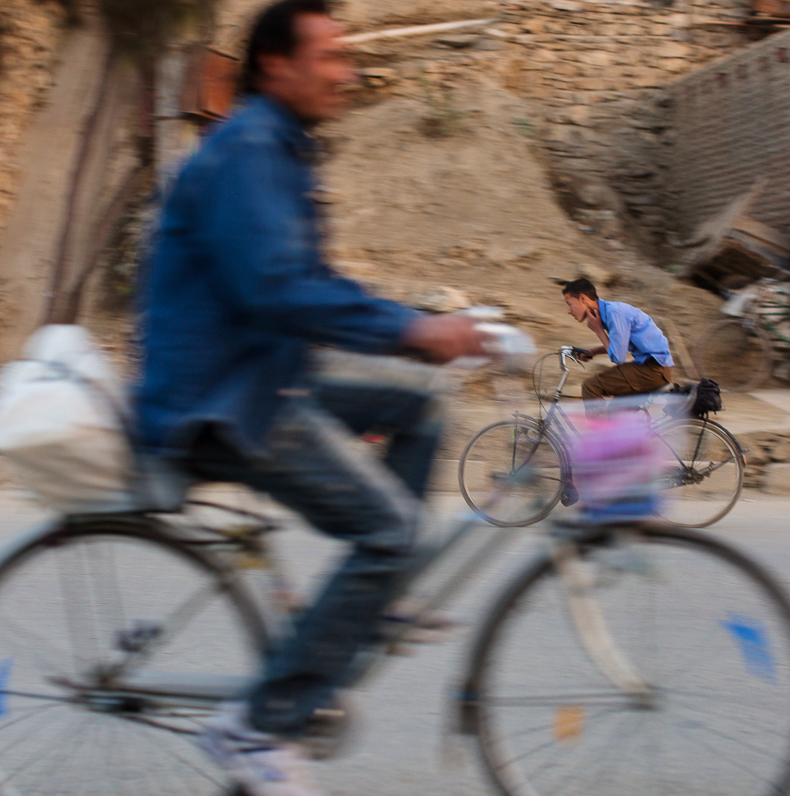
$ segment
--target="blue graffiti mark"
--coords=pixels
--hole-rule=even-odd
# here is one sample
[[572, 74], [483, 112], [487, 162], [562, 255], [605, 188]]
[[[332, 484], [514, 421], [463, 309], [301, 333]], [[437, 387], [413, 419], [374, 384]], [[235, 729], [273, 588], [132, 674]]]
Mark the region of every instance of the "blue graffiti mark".
[[7, 690], [14, 659], [10, 658], [0, 662], [0, 717], [9, 712], [8, 703], [8, 697]]
[[756, 677], [772, 684], [776, 684], [776, 665], [767, 631], [758, 621], [730, 613], [727, 621], [722, 621], [721, 625], [729, 632], [738, 645], [742, 655], [747, 672]]

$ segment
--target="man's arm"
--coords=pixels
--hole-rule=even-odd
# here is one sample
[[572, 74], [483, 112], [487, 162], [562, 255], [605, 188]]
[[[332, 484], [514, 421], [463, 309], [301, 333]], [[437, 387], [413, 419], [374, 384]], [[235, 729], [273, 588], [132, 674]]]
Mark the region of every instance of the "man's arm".
[[630, 334], [630, 324], [624, 316], [614, 311], [610, 312], [608, 332], [603, 328], [603, 324], [598, 310], [590, 309], [588, 313], [588, 326], [601, 340], [604, 347], [593, 349], [596, 353], [608, 353], [610, 359], [615, 365], [623, 364], [627, 359]]

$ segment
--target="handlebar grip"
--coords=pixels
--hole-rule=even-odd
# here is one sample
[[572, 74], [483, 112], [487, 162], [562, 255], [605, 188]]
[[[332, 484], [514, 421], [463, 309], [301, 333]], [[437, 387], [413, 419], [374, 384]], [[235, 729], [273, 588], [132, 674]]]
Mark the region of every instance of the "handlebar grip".
[[588, 349], [581, 348], [577, 347], [571, 347], [571, 353], [575, 356], [581, 355], [584, 356], [589, 356], [590, 352]]

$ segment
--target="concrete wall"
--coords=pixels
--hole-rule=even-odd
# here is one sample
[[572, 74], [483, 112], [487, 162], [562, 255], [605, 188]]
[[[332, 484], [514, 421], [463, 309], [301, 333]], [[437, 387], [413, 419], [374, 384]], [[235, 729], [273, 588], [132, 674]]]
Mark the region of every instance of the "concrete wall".
[[677, 225], [687, 233], [723, 208], [729, 201], [748, 190], [758, 177], [767, 177], [769, 183], [751, 211], [754, 217], [785, 232], [790, 231], [790, 30], [749, 46], [678, 81], [669, 88], [672, 141], [668, 156], [669, 176], [667, 201], [676, 208]]

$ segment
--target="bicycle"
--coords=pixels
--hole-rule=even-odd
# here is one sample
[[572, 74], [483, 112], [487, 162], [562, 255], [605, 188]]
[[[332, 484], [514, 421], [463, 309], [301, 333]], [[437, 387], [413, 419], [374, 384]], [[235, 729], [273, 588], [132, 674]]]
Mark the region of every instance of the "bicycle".
[[[642, 793], [672, 792], [737, 794], [786, 793], [790, 780], [790, 604], [768, 574], [729, 546], [687, 530], [637, 525], [588, 529], [558, 526], [549, 533], [547, 547], [525, 564], [483, 617], [452, 701], [453, 730], [474, 738], [492, 784], [503, 795], [563, 793], [569, 779], [589, 793], [632, 794], [635, 776]], [[281, 637], [289, 620], [288, 607], [252, 596], [236, 565], [267, 567], [269, 538], [279, 524], [264, 516], [243, 515], [244, 525], [217, 530], [175, 526], [164, 515], [76, 516], [56, 521], [16, 540], [0, 559], [0, 642], [3, 712], [0, 718], [0, 786], [5, 794], [69, 796], [115, 793], [153, 796], [164, 793], [212, 796], [228, 791], [229, 783], [195, 750], [191, 738], [222, 701], [239, 697], [258, 672], [261, 649]], [[359, 679], [428, 613], [446, 602], [517, 529], [497, 529], [478, 554], [463, 563], [435, 593], [423, 597], [411, 620], [392, 623], [376, 654], [363, 657]], [[424, 551], [414, 578], [479, 529], [475, 518], [466, 520], [435, 548]]]
[[[562, 499], [569, 504], [575, 498], [569, 450], [570, 441], [578, 433], [571, 419], [559, 404], [570, 370], [566, 361], [579, 362], [576, 358], [584, 350], [562, 345], [557, 354], [561, 376], [544, 417], [542, 386], [535, 382], [535, 391], [540, 407], [539, 417], [531, 417], [515, 411], [511, 419], [491, 423], [479, 430], [467, 443], [459, 459], [458, 476], [461, 493], [469, 507], [489, 523], [503, 527], [524, 527], [545, 519]], [[667, 416], [655, 420], [647, 416], [650, 427], [662, 441], [667, 457], [663, 486], [667, 499], [662, 502], [661, 518], [672, 524], [695, 528], [707, 527], [725, 516], [735, 504], [743, 487], [745, 454], [736, 438], [720, 424], [709, 419]], [[507, 491], [507, 499], [499, 497], [493, 505], [488, 505], [490, 494]], [[518, 478], [517, 473], [526, 466], [533, 473], [529, 479]], [[646, 394], [641, 408], [645, 413], [652, 394]], [[535, 367], [534, 375], [542, 364], [542, 359]]]
[[[610, 794], [676, 792], [704, 795], [784, 793], [790, 788], [790, 603], [770, 575], [732, 547], [689, 530], [641, 523], [598, 527], [558, 525], [484, 613], [451, 699], [449, 729], [474, 739], [492, 785], [504, 796], [563, 794], [570, 783], [587, 792]], [[82, 515], [55, 519], [7, 543], [0, 553], [0, 791], [7, 795], [96, 796], [103, 794], [218, 796], [232, 786], [196, 749], [192, 739], [223, 701], [239, 698], [260, 674], [261, 652], [287, 635], [295, 603], [271, 550], [270, 537], [282, 524], [266, 514], [203, 502], [190, 511], [211, 512], [210, 518], [186, 515], [179, 502], [124, 514]], [[431, 592], [417, 594], [416, 583], [471, 538], [480, 539], [480, 519], [470, 511], [439, 543], [421, 549], [402, 595], [414, 594], [411, 614], [383, 618], [379, 645], [360, 659], [354, 683], [361, 680], [435, 610], [448, 602], [519, 529], [499, 527]], [[334, 730], [344, 725], [343, 709], [324, 710], [316, 731], [324, 750], [334, 750]], [[254, 593], [243, 572], [258, 574]]]
[[790, 320], [790, 306], [787, 295], [779, 289], [777, 279], [763, 279], [758, 282], [756, 292], [747, 295], [739, 317], [732, 317], [716, 322], [703, 333], [696, 348], [694, 358], [702, 377], [714, 379], [724, 391], [750, 391], [762, 385], [770, 374], [774, 362], [776, 347], [790, 347], [790, 336], [779, 327]]

